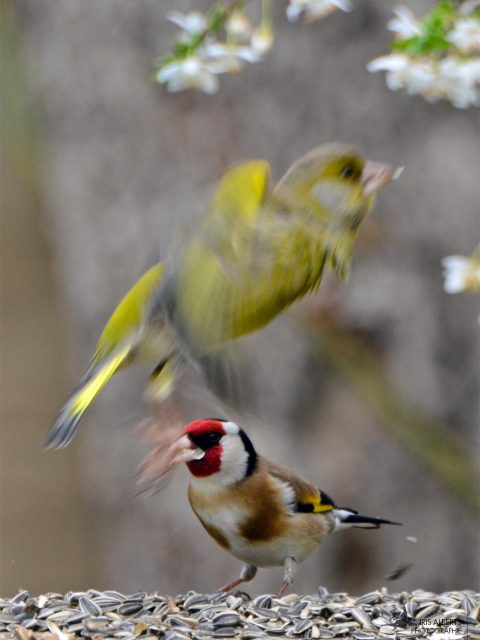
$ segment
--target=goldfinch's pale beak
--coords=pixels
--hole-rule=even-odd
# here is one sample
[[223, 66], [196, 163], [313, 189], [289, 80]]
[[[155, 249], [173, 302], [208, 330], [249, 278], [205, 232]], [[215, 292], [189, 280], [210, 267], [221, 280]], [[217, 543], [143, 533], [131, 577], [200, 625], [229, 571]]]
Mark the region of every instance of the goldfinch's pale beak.
[[195, 446], [187, 435], [183, 435], [173, 446], [174, 457], [172, 461], [172, 465], [177, 463], [198, 460], [205, 456], [205, 452], [200, 448]]
[[374, 195], [379, 192], [382, 188], [392, 180], [394, 176], [394, 170], [391, 166], [384, 164], [368, 161], [363, 168], [362, 177], [362, 182], [365, 195], [369, 196]]

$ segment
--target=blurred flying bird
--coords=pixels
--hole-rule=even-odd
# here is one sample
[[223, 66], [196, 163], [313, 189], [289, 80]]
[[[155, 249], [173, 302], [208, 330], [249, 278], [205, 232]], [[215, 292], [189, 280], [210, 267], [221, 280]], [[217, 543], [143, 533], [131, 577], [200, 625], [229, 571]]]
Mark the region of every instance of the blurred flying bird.
[[274, 188], [269, 186], [270, 165], [263, 160], [252, 160], [234, 167], [224, 174], [198, 231], [168, 264], [156, 263], [135, 284], [117, 306], [102, 332], [88, 370], [49, 433], [45, 444], [46, 448], [61, 448], [69, 444], [85, 411], [115, 372], [137, 361], [146, 361], [155, 366], [146, 389], [146, 399], [158, 402], [168, 397], [187, 365], [194, 365], [202, 372], [210, 388], [228, 403], [241, 403], [240, 393], [230, 374], [236, 363], [229, 355], [228, 346], [233, 340], [263, 327], [293, 303], [318, 288], [326, 267], [343, 279], [348, 276], [354, 243], [361, 223], [372, 208], [376, 194], [393, 176], [392, 168], [368, 161], [355, 149], [345, 144], [333, 143], [317, 147], [296, 161]]
[[185, 461], [192, 476], [188, 490], [189, 501], [194, 512], [209, 535], [225, 550], [245, 563], [239, 578], [218, 590], [227, 591], [254, 578], [258, 567], [284, 566], [284, 581], [276, 593], [280, 596], [293, 581], [298, 564], [310, 556], [330, 533], [350, 527], [377, 529], [383, 524], [395, 525], [399, 523], [379, 518], [363, 516], [350, 509], [337, 507], [328, 495], [292, 472], [271, 462], [258, 454], [244, 430], [232, 422], [215, 419], [204, 419], [187, 424], [177, 444], [178, 460]]

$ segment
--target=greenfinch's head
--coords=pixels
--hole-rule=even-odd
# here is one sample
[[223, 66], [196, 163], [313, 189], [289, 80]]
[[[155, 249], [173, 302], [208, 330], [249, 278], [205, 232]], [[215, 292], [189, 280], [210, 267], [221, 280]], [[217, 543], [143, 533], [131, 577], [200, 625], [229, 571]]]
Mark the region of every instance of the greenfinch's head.
[[389, 166], [368, 161], [352, 146], [340, 143], [332, 143], [317, 147], [300, 158], [293, 164], [279, 183], [276, 190], [277, 195], [294, 209], [303, 211], [308, 215], [317, 217], [330, 227], [356, 230], [371, 208], [376, 194], [392, 177], [393, 170]]

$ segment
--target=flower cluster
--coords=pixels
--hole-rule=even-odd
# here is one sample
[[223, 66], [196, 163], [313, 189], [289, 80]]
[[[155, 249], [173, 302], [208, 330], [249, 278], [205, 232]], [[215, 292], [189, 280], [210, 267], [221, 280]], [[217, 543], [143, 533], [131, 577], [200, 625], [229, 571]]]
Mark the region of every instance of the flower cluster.
[[[218, 74], [240, 72], [246, 63], [255, 63], [261, 61], [273, 44], [273, 29], [265, 18], [255, 30], [246, 14], [240, 10], [230, 12], [224, 8], [217, 9], [210, 18], [196, 11], [185, 14], [173, 11], [166, 15], [168, 19], [183, 30], [178, 40], [172, 55], [161, 61], [155, 77], [158, 82], [166, 84], [169, 91], [174, 92], [189, 88], [197, 89], [209, 94], [215, 93], [219, 87]], [[225, 33], [225, 39], [221, 42], [217, 36], [222, 28]]]
[[[274, 35], [271, 11], [271, 0], [262, 0], [262, 17], [259, 25], [255, 28], [243, 10], [246, 0], [236, 0], [227, 6], [217, 5], [208, 16], [195, 10], [185, 14], [175, 11], [167, 13], [167, 18], [182, 30], [171, 55], [161, 60], [155, 74], [157, 82], [167, 85], [168, 91], [175, 92], [190, 88], [196, 89], [209, 94], [215, 93], [219, 86], [218, 74], [240, 72], [247, 63], [256, 63], [261, 61], [273, 45]], [[290, 0], [287, 9], [288, 20], [295, 21], [302, 17], [305, 23], [320, 19], [337, 10], [349, 11], [353, 8], [350, 0]]]
[[480, 2], [473, 0], [460, 6], [448, 1], [440, 3], [436, 9], [420, 21], [405, 7], [398, 7], [395, 11], [395, 18], [388, 23], [388, 28], [396, 34], [392, 54], [383, 56], [370, 62], [367, 67], [370, 72], [386, 71], [386, 84], [391, 90], [406, 89], [409, 94], [420, 94], [430, 101], [449, 100], [456, 108], [466, 108], [472, 106], [480, 106]]

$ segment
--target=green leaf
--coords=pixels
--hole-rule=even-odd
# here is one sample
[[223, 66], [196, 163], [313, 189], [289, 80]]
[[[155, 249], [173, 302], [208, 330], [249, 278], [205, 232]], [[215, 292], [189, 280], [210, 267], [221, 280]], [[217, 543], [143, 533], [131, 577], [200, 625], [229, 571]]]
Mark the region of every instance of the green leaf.
[[452, 46], [446, 37], [459, 15], [458, 6], [453, 2], [446, 0], [438, 4], [437, 7], [420, 22], [421, 33], [410, 38], [394, 42], [392, 46], [393, 50], [404, 52], [414, 57], [429, 54], [438, 54], [447, 52]]

